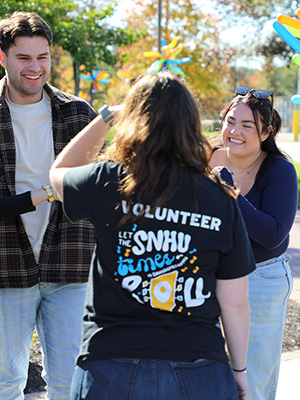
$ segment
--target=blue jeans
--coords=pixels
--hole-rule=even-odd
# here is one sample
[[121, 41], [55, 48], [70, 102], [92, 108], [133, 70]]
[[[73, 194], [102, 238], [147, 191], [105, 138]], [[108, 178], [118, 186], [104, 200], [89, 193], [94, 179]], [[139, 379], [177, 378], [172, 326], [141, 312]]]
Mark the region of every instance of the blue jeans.
[[71, 400], [164, 400], [168, 399], [177, 400], [238, 400], [237, 388], [233, 376], [232, 371], [228, 363], [222, 363], [211, 360], [197, 360], [193, 362], [178, 362], [154, 359], [131, 359], [122, 358], [115, 359], [88, 361], [76, 368], [71, 387]]
[[0, 400], [20, 400], [24, 399], [23, 391], [26, 385], [32, 335], [36, 325], [41, 344], [43, 355], [43, 377], [47, 384], [47, 398], [53, 400], [69, 399], [70, 386], [81, 341], [81, 332], [83, 313], [86, 294], [87, 284], [67, 284], [41, 283], [33, 287], [24, 289], [0, 289]]
[[256, 265], [256, 270], [249, 275], [249, 298], [251, 313], [250, 334], [247, 365], [248, 375], [249, 391], [248, 400], [275, 400], [281, 357], [284, 326], [287, 311], [288, 299], [292, 289], [292, 277], [290, 268], [286, 256], [283, 255], [278, 257]]

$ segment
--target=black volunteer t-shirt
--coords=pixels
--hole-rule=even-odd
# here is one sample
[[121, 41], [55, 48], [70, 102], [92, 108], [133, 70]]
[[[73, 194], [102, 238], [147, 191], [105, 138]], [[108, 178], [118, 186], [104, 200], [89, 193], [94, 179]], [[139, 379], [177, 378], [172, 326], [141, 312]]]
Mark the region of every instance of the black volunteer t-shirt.
[[207, 177], [199, 175], [194, 183], [188, 173], [184, 182], [176, 193], [175, 197], [163, 206], [151, 211], [148, 204], [133, 203], [132, 211], [136, 215], [145, 214], [135, 222], [120, 223], [121, 218], [128, 212], [128, 205], [120, 195], [119, 187], [122, 165], [106, 161], [72, 169], [66, 175], [64, 181], [64, 210], [70, 220], [90, 219], [95, 227], [97, 241], [91, 267], [88, 294], [84, 318], [83, 339], [79, 360], [121, 357], [156, 358], [186, 361], [205, 358], [223, 361], [227, 360], [219, 323], [220, 310], [215, 293], [216, 279], [232, 279], [241, 277], [251, 272], [255, 266], [247, 234], [236, 201], [227, 195]]

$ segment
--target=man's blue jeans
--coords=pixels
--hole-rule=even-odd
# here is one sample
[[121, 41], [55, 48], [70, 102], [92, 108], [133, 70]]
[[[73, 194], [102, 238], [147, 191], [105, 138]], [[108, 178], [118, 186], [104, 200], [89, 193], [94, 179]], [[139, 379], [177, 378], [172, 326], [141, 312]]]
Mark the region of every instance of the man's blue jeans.
[[211, 360], [197, 360], [193, 362], [177, 362], [164, 360], [138, 359], [131, 359], [121, 358], [117, 359], [100, 360], [84, 362], [76, 369], [71, 388], [71, 400], [179, 400], [238, 400], [238, 392], [229, 363], [222, 363]]
[[81, 341], [82, 322], [84, 306], [86, 295], [87, 284], [66, 284], [42, 283], [31, 288], [21, 289], [0, 289], [0, 400], [20, 400], [24, 399], [23, 391], [26, 385], [32, 335], [36, 325], [43, 352], [43, 377], [47, 384], [48, 399], [55, 400], [69, 399], [70, 386]]
[[247, 363], [249, 390], [248, 400], [274, 400], [275, 398], [280, 366], [283, 336], [284, 326], [286, 317], [288, 301], [292, 288], [292, 279], [291, 272], [286, 255], [282, 256], [257, 264], [254, 272], [249, 275], [249, 300], [251, 312], [250, 334], [248, 350], [248, 358]]

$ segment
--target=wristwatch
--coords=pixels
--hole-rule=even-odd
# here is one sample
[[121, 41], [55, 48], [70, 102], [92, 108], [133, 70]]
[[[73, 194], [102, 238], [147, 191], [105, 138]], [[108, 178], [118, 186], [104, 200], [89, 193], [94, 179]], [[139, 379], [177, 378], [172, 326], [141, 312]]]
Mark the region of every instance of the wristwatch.
[[109, 112], [108, 105], [105, 104], [100, 108], [98, 112], [102, 117], [106, 124], [107, 123], [108, 123], [114, 118], [110, 111]]
[[50, 203], [52, 203], [54, 200], [54, 195], [53, 190], [51, 186], [52, 185], [46, 184], [48, 185], [43, 185], [42, 187], [46, 192], [48, 196], [48, 200], [46, 200]]

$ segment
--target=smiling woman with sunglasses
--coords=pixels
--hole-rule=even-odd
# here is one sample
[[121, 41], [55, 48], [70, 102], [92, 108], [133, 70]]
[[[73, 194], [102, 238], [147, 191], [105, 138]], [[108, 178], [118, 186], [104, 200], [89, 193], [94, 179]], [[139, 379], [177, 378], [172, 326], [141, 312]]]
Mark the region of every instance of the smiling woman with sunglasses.
[[249, 297], [251, 313], [250, 335], [247, 362], [249, 389], [248, 400], [274, 400], [275, 398], [280, 364], [284, 325], [288, 300], [292, 286], [292, 279], [286, 251], [289, 243], [289, 233], [294, 221], [298, 200], [297, 177], [294, 167], [276, 145], [275, 138], [281, 127], [281, 119], [278, 113], [273, 107], [273, 93], [265, 90], [255, 90], [241, 85], [235, 91], [237, 95], [223, 111], [221, 127], [221, 145], [214, 148], [210, 163], [212, 167], [219, 169], [221, 177], [229, 184], [239, 189], [238, 203], [242, 212], [256, 261], [256, 269], [249, 277]]

